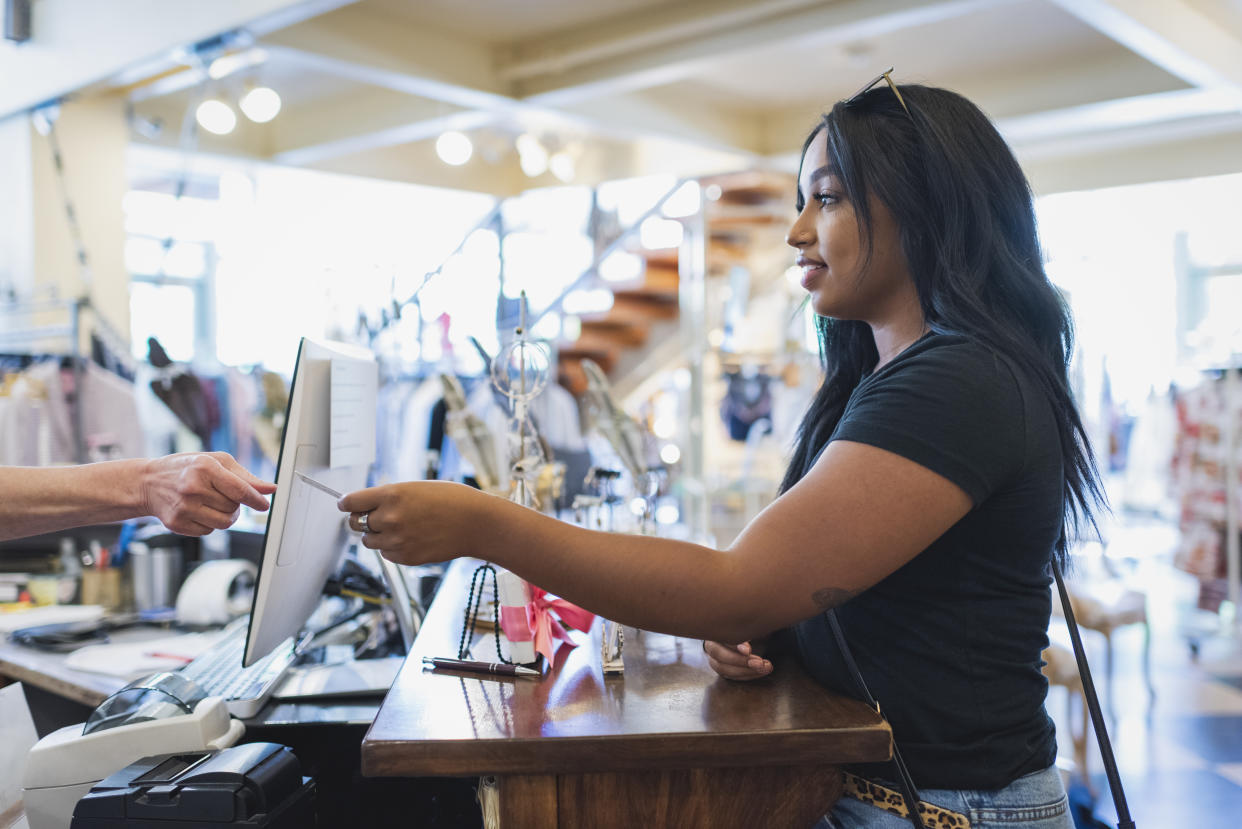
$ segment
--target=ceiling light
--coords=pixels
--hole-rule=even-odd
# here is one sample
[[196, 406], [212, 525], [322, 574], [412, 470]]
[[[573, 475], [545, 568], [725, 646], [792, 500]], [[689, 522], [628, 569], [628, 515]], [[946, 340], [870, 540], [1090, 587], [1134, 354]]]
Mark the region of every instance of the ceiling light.
[[252, 121], [258, 123], [265, 123], [274, 119], [281, 109], [281, 99], [276, 91], [268, 87], [260, 86], [249, 90], [240, 100], [239, 105], [243, 113]]
[[526, 175], [533, 178], [542, 175], [547, 171], [549, 160], [547, 151], [534, 135], [526, 133], [516, 139], [516, 143], [521, 168]]
[[196, 109], [196, 119], [202, 127], [212, 133], [219, 135], [224, 135], [232, 132], [236, 125], [236, 115], [228, 104], [218, 99], [209, 99], [202, 102]]
[[554, 176], [563, 183], [568, 184], [573, 181], [576, 171], [574, 157], [565, 151], [560, 151], [552, 155], [548, 162], [549, 168]]
[[470, 140], [465, 134], [455, 131], [447, 131], [440, 135], [436, 142], [436, 152], [444, 163], [455, 166], [463, 165], [471, 158], [473, 151], [473, 146]]

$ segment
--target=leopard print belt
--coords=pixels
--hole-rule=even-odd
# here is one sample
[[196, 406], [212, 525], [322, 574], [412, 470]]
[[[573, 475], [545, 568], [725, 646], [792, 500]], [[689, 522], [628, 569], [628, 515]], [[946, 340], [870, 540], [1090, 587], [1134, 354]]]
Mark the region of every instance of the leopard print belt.
[[[900, 791], [881, 785], [845, 771], [843, 796], [848, 796], [902, 818], [909, 819], [909, 813], [905, 799]], [[924, 825], [930, 829], [970, 829], [970, 821], [966, 815], [920, 800], [917, 805]]]

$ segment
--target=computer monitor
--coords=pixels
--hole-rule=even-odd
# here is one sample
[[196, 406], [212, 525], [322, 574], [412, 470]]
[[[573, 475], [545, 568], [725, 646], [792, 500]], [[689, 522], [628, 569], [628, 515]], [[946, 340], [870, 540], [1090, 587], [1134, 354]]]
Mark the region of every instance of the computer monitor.
[[346, 514], [339, 511], [331, 496], [300, 478], [299, 472], [343, 494], [366, 487], [369, 468], [374, 460], [378, 370], [373, 354], [363, 347], [305, 338], [299, 344], [275, 478], [277, 489], [272, 499], [249, 623], [243, 665], [252, 665], [289, 637], [299, 633], [319, 603], [325, 581], [337, 565], [350, 537]]

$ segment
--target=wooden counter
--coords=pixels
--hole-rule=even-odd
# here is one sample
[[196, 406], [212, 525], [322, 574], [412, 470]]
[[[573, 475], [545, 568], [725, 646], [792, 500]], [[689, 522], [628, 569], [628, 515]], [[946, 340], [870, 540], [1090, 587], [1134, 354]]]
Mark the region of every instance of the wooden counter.
[[[709, 669], [700, 641], [625, 629], [625, 674], [605, 677], [600, 666], [597, 625], [592, 635], [574, 634], [581, 647], [559, 649], [554, 667], [541, 679], [518, 679], [422, 669], [422, 656], [456, 656], [470, 577], [478, 561], [456, 561], [450, 568], [415, 642], [415, 647], [384, 702], [362, 745], [362, 773], [372, 776], [498, 776], [503, 829], [534, 827], [810, 827], [840, 794], [840, 764], [888, 759], [891, 748], [891, 731], [871, 708], [826, 691], [791, 664], [778, 665], [773, 677], [747, 684], [720, 679]], [[494, 660], [494, 639], [476, 637], [475, 658]]]

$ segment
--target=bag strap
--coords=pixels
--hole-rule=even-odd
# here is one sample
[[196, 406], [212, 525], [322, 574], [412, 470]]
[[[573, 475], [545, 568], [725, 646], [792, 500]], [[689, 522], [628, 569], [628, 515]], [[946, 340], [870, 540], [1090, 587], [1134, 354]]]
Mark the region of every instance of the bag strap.
[[[892, 747], [892, 761], [896, 769], [901, 791], [905, 800], [910, 820], [917, 829], [925, 829], [918, 807], [920, 797], [894, 739]], [[841, 651], [846, 663], [866, 702], [880, 712], [879, 704], [871, 694], [857, 666], [839, 623], [835, 609], [829, 609], [826, 614], [838, 646]]]
[[1052, 564], [1063, 612], [1072, 642], [1088, 708], [1096, 735], [1118, 819], [1118, 829], [1135, 829], [1135, 824], [1130, 815], [1113, 753], [1111, 744], [1081, 640], [1080, 634], [1059, 564], [1054, 558]]

